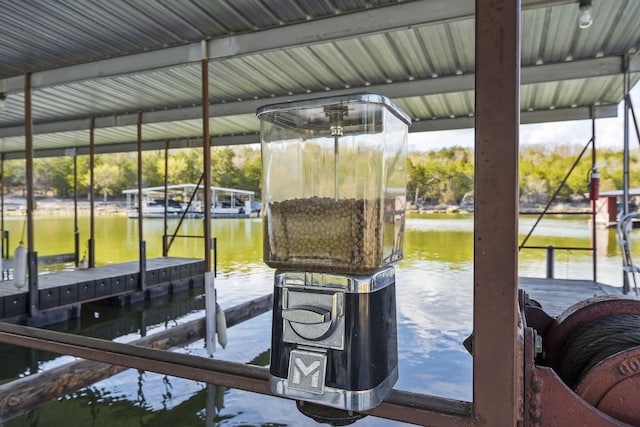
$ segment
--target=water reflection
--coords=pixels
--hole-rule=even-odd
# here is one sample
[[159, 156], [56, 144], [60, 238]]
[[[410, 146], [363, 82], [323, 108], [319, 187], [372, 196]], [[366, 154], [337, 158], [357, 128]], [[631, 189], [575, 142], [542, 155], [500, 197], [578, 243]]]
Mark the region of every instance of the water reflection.
[[[461, 344], [472, 330], [473, 274], [473, 217], [469, 215], [408, 218], [405, 239], [405, 259], [398, 265], [396, 279], [399, 357], [399, 378], [396, 388], [463, 400], [471, 400], [472, 360]], [[309, 420], [298, 413], [293, 402], [232, 390], [214, 390], [202, 383], [128, 370], [82, 391], [8, 422], [4, 426], [68, 426], [71, 413], [79, 425], [157, 426], [202, 425], [266, 425], [309, 426]], [[216, 285], [221, 306], [226, 308], [271, 292], [273, 285], [273, 271], [262, 263], [261, 220], [215, 220], [212, 224], [218, 244], [218, 275]], [[55, 327], [63, 330], [125, 341], [202, 316], [203, 296], [197, 293], [180, 298], [127, 308], [97, 306], [83, 311], [83, 318]], [[214, 354], [218, 359], [267, 364], [270, 345], [271, 314], [267, 313], [229, 329], [229, 345]], [[137, 258], [137, 223], [129, 218], [98, 218], [96, 242], [99, 263], [118, 262]], [[544, 219], [528, 243], [541, 245], [590, 246], [590, 228], [585, 218]], [[1, 382], [67, 361], [48, 354], [13, 348], [0, 353], [4, 363], [0, 365]], [[603, 248], [598, 254], [598, 279], [616, 285], [621, 279], [621, 261], [614, 230], [598, 230], [598, 242]], [[562, 278], [591, 278], [591, 254], [583, 251], [557, 251], [556, 276]], [[56, 246], [38, 252], [45, 254], [68, 252], [72, 248], [64, 243], [72, 222], [57, 220], [49, 226], [38, 217], [39, 230], [47, 230], [46, 239]], [[519, 254], [519, 275], [545, 277], [545, 252], [536, 250], [522, 250]], [[163, 222], [148, 220], [144, 224], [149, 256], [159, 256]], [[171, 256], [201, 256], [201, 239], [175, 239]], [[368, 417], [355, 424], [363, 426], [397, 426], [402, 424]], [[204, 356], [204, 342], [197, 341], [177, 351]], [[186, 221], [184, 234], [201, 235], [201, 220]], [[520, 223], [520, 240], [527, 233], [534, 219], [524, 217]], [[632, 246], [635, 256], [640, 260], [640, 245]], [[640, 238], [640, 230], [633, 230], [633, 237]], [[9, 227], [20, 225], [13, 221]]]

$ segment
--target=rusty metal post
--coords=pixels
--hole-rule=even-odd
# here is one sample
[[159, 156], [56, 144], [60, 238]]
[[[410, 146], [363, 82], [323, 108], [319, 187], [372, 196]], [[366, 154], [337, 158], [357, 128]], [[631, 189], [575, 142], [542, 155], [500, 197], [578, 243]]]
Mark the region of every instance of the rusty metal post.
[[89, 161], [90, 177], [89, 199], [90, 201], [90, 237], [88, 243], [88, 268], [95, 268], [95, 211], [94, 188], [95, 184], [94, 180], [95, 158], [95, 120], [94, 116], [91, 116], [90, 123], [90, 157]]
[[474, 244], [474, 291], [473, 396], [474, 416], [478, 426], [515, 426], [522, 417], [522, 394], [520, 378], [524, 368], [517, 363], [518, 344], [517, 277], [519, 113], [520, 55], [520, 0], [476, 0], [475, 113], [475, 187]]
[[137, 120], [137, 169], [139, 210], [138, 217], [139, 254], [139, 291], [146, 291], [147, 284], [146, 277], [146, 242], [144, 241], [143, 230], [143, 208], [142, 177], [142, 113], [138, 111]]
[[205, 345], [208, 354], [212, 355], [215, 350], [216, 312], [216, 294], [213, 274], [211, 271], [211, 249], [212, 245], [211, 238], [211, 144], [209, 126], [209, 98], [208, 57], [208, 47], [207, 42], [203, 40], [201, 45], [202, 49], [201, 69], [202, 87], [202, 115], [203, 137], [203, 155], [204, 201], [204, 222], [203, 226], [204, 234], [204, 258], [205, 270], [204, 277], [205, 299], [205, 320], [206, 324]]
[[624, 145], [623, 150], [623, 209], [619, 217], [629, 214], [629, 93], [630, 83], [629, 62], [630, 60], [628, 55], [625, 55], [624, 59], [623, 82], [624, 110], [623, 117], [624, 121], [623, 138]]
[[31, 73], [26, 73], [25, 78], [24, 93], [25, 125], [26, 177], [26, 186], [27, 192], [26, 196], [27, 234], [27, 246], [28, 250], [27, 255], [28, 283], [29, 315], [32, 317], [37, 315], [39, 311], [38, 277], [37, 270], [37, 254], [34, 249], [34, 233], [33, 222], [34, 200], [33, 167], [34, 148], [33, 147], [33, 125], [31, 91]]
[[0, 214], [1, 212], [0, 219], [0, 230], [4, 231], [5, 227], [4, 220], [4, 162], [5, 154], [1, 152], [0, 157]]
[[167, 140], [165, 141], [164, 172], [164, 201], [165, 207], [163, 219], [164, 221], [163, 227], [162, 250], [163, 257], [167, 257], [168, 255], [167, 237], [168, 229], [168, 199], [169, 201], [168, 192], [168, 161], [169, 141]]
[[[0, 155], [0, 258], [5, 260], [5, 252], [6, 250], [8, 255], [8, 248], [5, 248], [5, 235], [4, 212], [4, 158], [5, 156], [3, 152]], [[4, 280], [4, 274], [3, 269], [0, 273], [0, 280]]]
[[80, 241], [79, 237], [78, 214], [77, 185], [78, 180], [77, 167], [77, 154], [74, 148], [73, 159], [73, 189], [74, 211], [74, 251], [75, 263], [76, 269], [79, 265], [80, 259]]
[[[591, 223], [592, 245], [592, 269], [593, 281], [597, 282], [597, 243], [596, 220], [597, 211], [596, 206], [597, 200], [593, 200], [591, 203]], [[591, 127], [592, 134], [591, 138], [592, 142], [591, 150], [592, 148], [591, 170], [593, 171], [596, 166], [596, 158], [597, 154], [596, 147], [596, 127], [595, 116], [592, 108], [591, 112], [592, 118], [592, 129]]]
[[549, 279], [553, 279], [554, 277], [555, 263], [555, 250], [554, 246], [550, 245], [546, 247], [546, 278]]
[[204, 225], [203, 229], [204, 235], [204, 250], [205, 272], [211, 272], [211, 146], [209, 124], [209, 87], [208, 70], [207, 43], [203, 40], [202, 45], [201, 75], [202, 81], [202, 116], [203, 138], [203, 152], [204, 196]]
[[[618, 222], [625, 214], [626, 216], [629, 212], [629, 91], [630, 83], [629, 62], [630, 60], [627, 54], [624, 58], [623, 89], [624, 102], [623, 125], [623, 197], [622, 210], [617, 217]], [[629, 294], [631, 288], [627, 275], [623, 271], [623, 294]]]

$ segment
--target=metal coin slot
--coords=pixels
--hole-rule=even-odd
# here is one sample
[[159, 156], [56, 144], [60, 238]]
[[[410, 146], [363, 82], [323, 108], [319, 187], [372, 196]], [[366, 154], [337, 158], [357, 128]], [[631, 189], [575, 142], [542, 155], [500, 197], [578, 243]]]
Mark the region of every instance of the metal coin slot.
[[312, 343], [320, 344], [324, 347], [335, 348], [342, 348], [344, 333], [344, 295], [340, 293], [333, 293], [300, 291], [293, 289], [285, 289], [283, 293], [283, 303], [282, 316], [284, 323], [284, 339], [288, 342], [294, 342], [299, 344]]
[[283, 310], [282, 315], [284, 319], [288, 321], [295, 332], [303, 338], [311, 340], [315, 340], [323, 338], [330, 330], [333, 323], [330, 311], [318, 307], [303, 306], [290, 309]]

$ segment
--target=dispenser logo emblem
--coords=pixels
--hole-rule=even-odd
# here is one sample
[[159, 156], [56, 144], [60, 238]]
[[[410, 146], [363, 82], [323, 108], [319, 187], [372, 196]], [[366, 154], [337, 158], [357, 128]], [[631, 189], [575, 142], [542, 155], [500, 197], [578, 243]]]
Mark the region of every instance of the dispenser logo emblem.
[[326, 369], [326, 354], [296, 350], [292, 350], [290, 354], [290, 358], [288, 378], [288, 384], [289, 388], [295, 389], [317, 394], [322, 394], [324, 390], [324, 380]]

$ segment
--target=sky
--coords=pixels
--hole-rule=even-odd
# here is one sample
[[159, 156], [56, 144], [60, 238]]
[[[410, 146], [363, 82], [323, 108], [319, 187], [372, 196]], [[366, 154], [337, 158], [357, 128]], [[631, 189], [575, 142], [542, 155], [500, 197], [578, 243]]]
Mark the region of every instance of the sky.
[[[578, 120], [572, 121], [520, 125], [520, 145], [535, 144], [575, 144], [584, 147], [591, 137], [591, 120]], [[409, 133], [409, 151], [415, 151], [436, 150], [453, 146], [474, 147], [474, 129], [413, 133]], [[613, 118], [596, 119], [596, 147], [600, 149], [604, 148], [622, 150], [624, 138], [623, 115], [623, 105], [621, 102], [618, 107], [618, 116]], [[633, 106], [637, 117], [640, 116], [640, 83], [630, 91]], [[629, 138], [629, 145], [630, 149], [638, 148], [638, 141], [630, 113]]]

